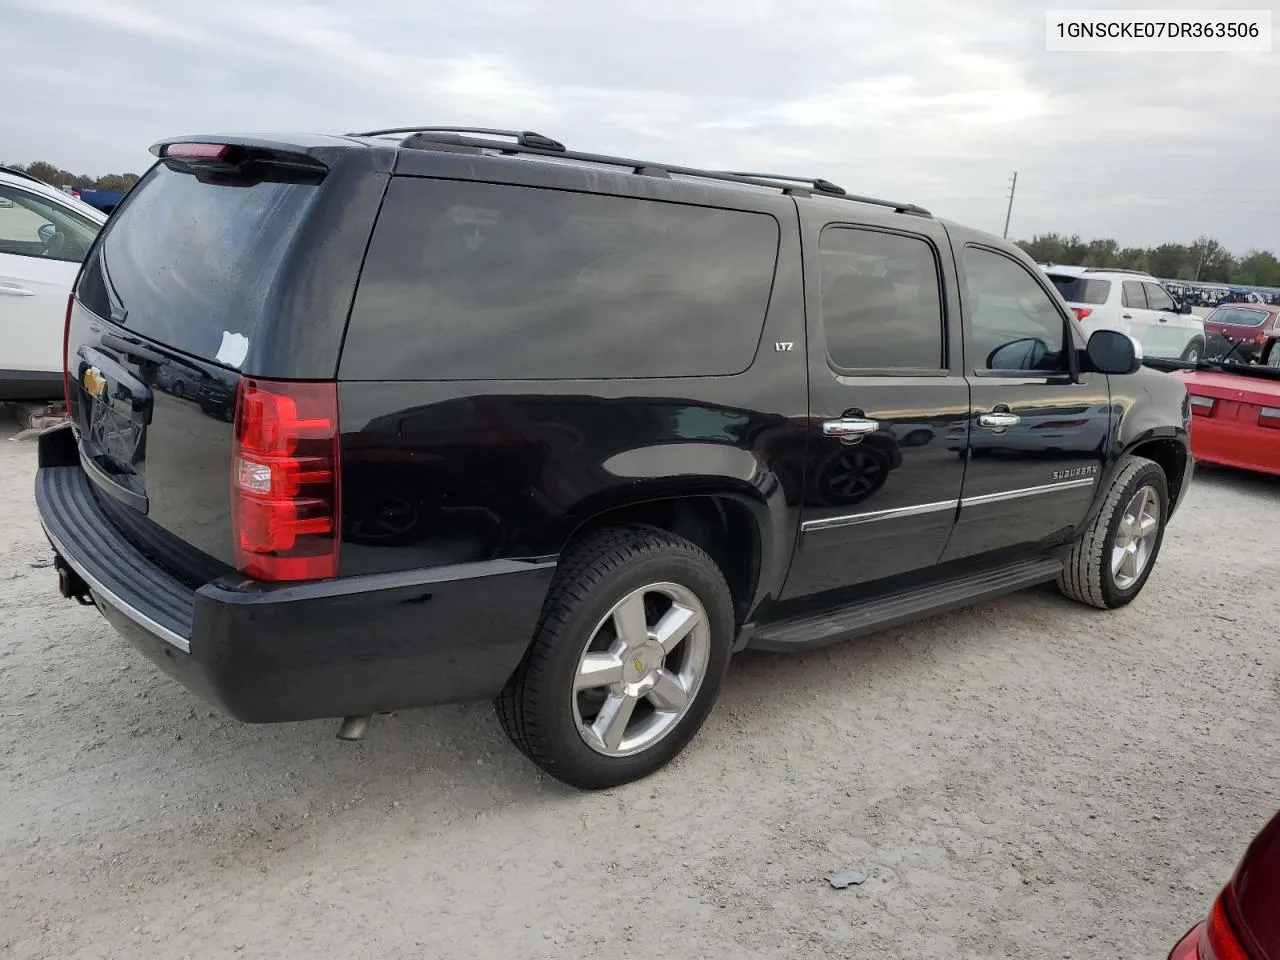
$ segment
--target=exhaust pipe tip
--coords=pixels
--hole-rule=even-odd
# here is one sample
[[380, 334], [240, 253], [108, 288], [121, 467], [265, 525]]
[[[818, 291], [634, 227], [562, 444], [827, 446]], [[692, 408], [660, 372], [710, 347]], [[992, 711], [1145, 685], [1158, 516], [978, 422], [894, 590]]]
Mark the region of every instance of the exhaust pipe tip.
[[346, 741], [360, 741], [365, 737], [371, 721], [371, 714], [361, 716], [348, 716], [342, 720], [337, 733], [337, 738]]

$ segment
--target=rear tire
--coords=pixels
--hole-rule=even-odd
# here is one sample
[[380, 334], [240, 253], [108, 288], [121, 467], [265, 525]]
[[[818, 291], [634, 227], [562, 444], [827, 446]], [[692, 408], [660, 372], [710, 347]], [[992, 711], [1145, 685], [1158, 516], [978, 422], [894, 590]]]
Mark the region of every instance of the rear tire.
[[1267, 366], [1273, 368], [1280, 368], [1280, 340], [1272, 340], [1268, 346], [1268, 351], [1265, 357], [1264, 361]]
[[653, 527], [621, 527], [604, 530], [583, 540], [564, 558], [550, 590], [531, 646], [494, 706], [503, 729], [519, 749], [545, 772], [568, 785], [586, 789], [609, 788], [645, 777], [667, 763], [687, 745], [710, 712], [729, 664], [735, 623], [731, 595], [721, 571], [706, 553], [687, 540]]
[[1182, 360], [1190, 362], [1197, 362], [1204, 357], [1204, 343], [1201, 339], [1197, 337], [1185, 348], [1181, 356]]
[[1058, 581], [1059, 590], [1069, 598], [1102, 609], [1115, 609], [1130, 603], [1143, 588], [1157, 560], [1168, 515], [1168, 489], [1165, 474], [1158, 464], [1146, 458], [1129, 456], [1122, 460], [1110, 490], [1096, 519], [1073, 545]]

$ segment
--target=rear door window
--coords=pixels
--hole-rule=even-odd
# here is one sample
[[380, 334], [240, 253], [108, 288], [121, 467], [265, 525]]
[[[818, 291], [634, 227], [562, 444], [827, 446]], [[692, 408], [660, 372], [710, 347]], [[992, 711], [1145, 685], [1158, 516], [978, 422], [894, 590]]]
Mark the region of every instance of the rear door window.
[[851, 227], [833, 226], [824, 229], [820, 241], [822, 277], [822, 325], [830, 361], [840, 369], [887, 371], [938, 371], [945, 366], [942, 304], [937, 260], [933, 247], [925, 239]]
[[148, 174], [105, 226], [102, 239], [88, 262], [77, 293], [86, 307], [97, 315], [111, 319], [138, 334], [203, 359], [238, 368], [267, 309], [280, 266], [320, 188], [314, 185], [272, 182], [243, 185], [203, 183], [190, 173], [177, 172], [160, 163]]
[[502, 185], [397, 177], [391, 181], [360, 280], [343, 352], [341, 372], [345, 379], [562, 379], [643, 378], [733, 374], [745, 370], [753, 361], [766, 313], [778, 254], [778, 222], [764, 214], [610, 196]]
[[1090, 279], [1068, 275], [1051, 273], [1047, 276], [1067, 303], [1098, 305], [1106, 304], [1110, 294], [1111, 282], [1103, 279]]

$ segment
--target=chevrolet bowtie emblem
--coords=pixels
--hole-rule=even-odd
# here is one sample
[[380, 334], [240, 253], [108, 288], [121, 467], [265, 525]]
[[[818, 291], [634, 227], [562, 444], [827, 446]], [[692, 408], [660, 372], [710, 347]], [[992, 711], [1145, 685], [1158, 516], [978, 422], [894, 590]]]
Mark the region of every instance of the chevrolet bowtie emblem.
[[99, 399], [106, 393], [107, 382], [98, 368], [90, 366], [83, 374], [82, 381], [86, 391], [92, 398]]

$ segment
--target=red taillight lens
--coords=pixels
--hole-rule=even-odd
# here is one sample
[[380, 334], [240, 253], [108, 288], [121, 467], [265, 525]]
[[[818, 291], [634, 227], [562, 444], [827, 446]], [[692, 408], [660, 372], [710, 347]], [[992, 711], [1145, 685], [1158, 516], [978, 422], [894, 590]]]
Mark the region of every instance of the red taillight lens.
[[1082, 321], [1093, 313], [1092, 308], [1075, 307], [1071, 308], [1078, 320]]
[[1280, 408], [1272, 407], [1262, 407], [1259, 413], [1258, 424], [1260, 426], [1272, 428], [1280, 428]]
[[340, 442], [336, 384], [331, 382], [281, 382], [242, 378], [238, 392], [231, 477], [234, 544], [238, 568], [249, 577], [276, 581], [332, 578], [337, 573], [340, 536]]
[[1197, 947], [1199, 960], [1252, 960], [1240, 940], [1230, 919], [1227, 902], [1231, 895], [1231, 888], [1227, 887], [1214, 903], [1208, 918], [1202, 927]]
[[64, 400], [67, 416], [72, 418], [73, 414], [71, 403], [70, 378], [69, 371], [70, 364], [69, 351], [70, 323], [74, 302], [74, 291], [68, 297], [67, 307], [64, 321], [63, 344], [62, 342]]

